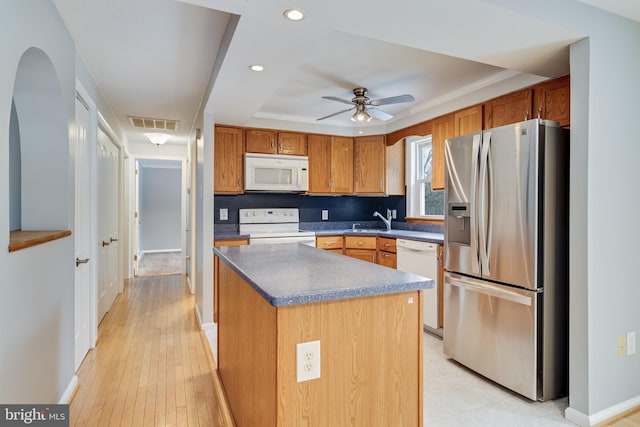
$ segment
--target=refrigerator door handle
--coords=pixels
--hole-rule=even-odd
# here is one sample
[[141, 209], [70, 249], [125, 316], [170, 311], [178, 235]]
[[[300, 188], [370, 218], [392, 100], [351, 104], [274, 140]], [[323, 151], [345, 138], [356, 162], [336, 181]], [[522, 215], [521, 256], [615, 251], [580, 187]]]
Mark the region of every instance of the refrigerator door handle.
[[[480, 282], [458, 276], [449, 275], [446, 279], [446, 282], [450, 285], [476, 292], [482, 294], [513, 302], [519, 304], [527, 306], [531, 306], [533, 302], [531, 296], [527, 296], [517, 292], [507, 289], [503, 286], [490, 284], [485, 282]], [[532, 291], [522, 291], [524, 292], [535, 293]]]
[[472, 261], [472, 272], [476, 274], [480, 274], [479, 259], [478, 222], [476, 205], [477, 201], [478, 175], [480, 150], [482, 133], [480, 133], [473, 135], [472, 156], [472, 190], [470, 196], [470, 232], [472, 244], [475, 251], [474, 258]]
[[487, 187], [488, 171], [487, 173], [489, 159], [491, 138], [492, 134], [490, 131], [485, 131], [483, 135], [482, 150], [480, 160], [480, 181], [477, 191], [480, 204], [478, 219], [479, 237], [479, 248], [481, 268], [482, 275], [489, 275], [489, 267], [487, 253], [487, 220], [486, 216], [487, 212], [487, 194], [484, 192]]

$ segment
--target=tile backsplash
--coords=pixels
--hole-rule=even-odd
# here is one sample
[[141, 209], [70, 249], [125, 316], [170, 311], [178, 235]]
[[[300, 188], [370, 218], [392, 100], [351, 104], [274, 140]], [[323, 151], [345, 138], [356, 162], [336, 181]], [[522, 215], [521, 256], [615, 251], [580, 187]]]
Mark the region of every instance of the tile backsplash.
[[[393, 221], [393, 228], [421, 231], [436, 232], [442, 232], [442, 226], [427, 224], [404, 223], [406, 211], [406, 196], [371, 197], [351, 196], [313, 196], [290, 194], [249, 193], [241, 195], [214, 195], [214, 232], [231, 233], [238, 231], [238, 210], [242, 208], [299, 208], [301, 228], [313, 230], [350, 228], [354, 222], [360, 223], [362, 228], [383, 228], [384, 224], [379, 220], [373, 217], [373, 212], [377, 211], [386, 216], [387, 209], [397, 210], [397, 219]], [[220, 209], [228, 209], [228, 220], [220, 220]], [[322, 221], [322, 210], [328, 210], [328, 221]]]

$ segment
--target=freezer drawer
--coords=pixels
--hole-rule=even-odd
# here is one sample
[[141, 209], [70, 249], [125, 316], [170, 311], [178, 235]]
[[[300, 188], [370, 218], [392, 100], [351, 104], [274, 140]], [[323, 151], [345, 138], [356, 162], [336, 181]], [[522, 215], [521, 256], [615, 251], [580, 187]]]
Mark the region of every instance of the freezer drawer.
[[443, 344], [444, 353], [467, 367], [508, 388], [533, 400], [540, 399], [538, 383], [539, 366], [538, 345], [538, 307], [542, 297], [542, 293], [507, 287], [451, 273], [446, 273], [444, 288], [444, 323], [448, 326], [444, 329]]

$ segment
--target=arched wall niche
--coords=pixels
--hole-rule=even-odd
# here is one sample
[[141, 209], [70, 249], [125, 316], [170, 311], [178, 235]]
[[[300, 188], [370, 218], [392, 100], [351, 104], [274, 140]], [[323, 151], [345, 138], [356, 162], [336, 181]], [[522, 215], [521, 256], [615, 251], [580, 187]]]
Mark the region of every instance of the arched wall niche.
[[16, 232], [65, 230], [69, 229], [69, 131], [59, 79], [50, 59], [42, 50], [33, 47], [26, 50], [21, 57], [17, 68], [13, 91], [12, 110], [9, 129], [10, 137], [10, 204], [20, 203], [20, 206], [10, 206], [11, 241], [13, 244]]

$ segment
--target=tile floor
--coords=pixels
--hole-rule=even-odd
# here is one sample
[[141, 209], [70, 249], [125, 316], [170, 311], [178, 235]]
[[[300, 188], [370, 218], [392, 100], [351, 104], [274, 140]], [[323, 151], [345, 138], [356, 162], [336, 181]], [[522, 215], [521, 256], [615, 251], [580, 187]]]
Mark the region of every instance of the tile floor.
[[442, 341], [429, 334], [424, 335], [424, 426], [434, 427], [479, 427], [483, 426], [500, 427], [533, 426], [531, 427], [575, 425], [564, 419], [564, 411], [568, 404], [567, 397], [547, 402], [532, 402], [486, 379], [457, 363], [446, 358], [442, 353]]

